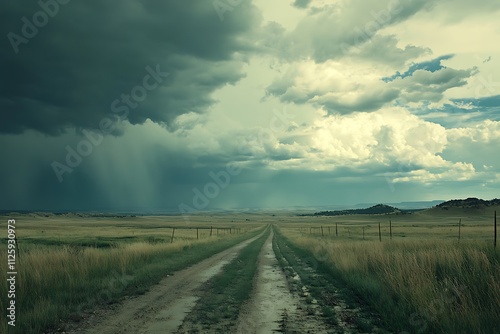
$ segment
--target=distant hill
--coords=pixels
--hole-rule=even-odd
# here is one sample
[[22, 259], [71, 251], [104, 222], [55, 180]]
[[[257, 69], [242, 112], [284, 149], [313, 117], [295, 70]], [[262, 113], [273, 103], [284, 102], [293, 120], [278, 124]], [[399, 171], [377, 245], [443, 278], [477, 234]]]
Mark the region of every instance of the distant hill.
[[398, 213], [403, 211], [399, 209], [388, 205], [378, 204], [368, 208], [356, 209], [343, 210], [327, 211], [323, 211], [314, 213], [314, 216], [337, 216], [341, 215], [362, 214], [385, 214]]
[[[429, 201], [414, 201], [385, 203], [385, 204], [399, 209], [403, 211], [405, 210], [424, 209], [430, 208], [435, 206], [444, 202], [446, 200], [433, 200]], [[341, 209], [348, 209], [367, 208], [375, 205], [378, 203], [362, 203], [349, 207], [351, 208], [338, 208]]]
[[500, 206], [500, 199], [485, 200], [476, 198], [469, 198], [465, 199], [456, 199], [444, 202], [436, 206], [436, 208], [440, 208], [446, 210], [452, 208], [469, 208], [478, 209], [485, 208], [493, 206]]

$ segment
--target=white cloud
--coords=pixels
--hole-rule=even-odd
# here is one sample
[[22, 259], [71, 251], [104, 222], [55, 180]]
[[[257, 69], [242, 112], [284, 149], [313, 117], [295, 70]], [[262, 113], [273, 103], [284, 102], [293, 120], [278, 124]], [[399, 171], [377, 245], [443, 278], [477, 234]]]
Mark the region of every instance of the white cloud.
[[359, 111], [373, 111], [394, 103], [415, 103], [419, 105], [431, 102], [437, 107], [442, 106], [444, 102], [451, 103], [445, 97], [445, 92], [450, 89], [466, 85], [469, 78], [476, 73], [474, 69], [458, 70], [451, 68], [443, 68], [433, 72], [426, 70], [416, 70], [412, 75], [396, 79], [390, 82], [385, 82], [381, 79], [394, 73], [389, 68], [379, 67], [375, 63], [341, 60], [331, 60], [321, 63], [317, 63], [311, 60], [295, 62], [285, 73], [268, 86], [267, 90], [268, 94], [277, 96], [283, 101], [301, 104], [308, 103], [323, 107], [330, 112], [344, 114]]
[[500, 122], [496, 121], [488, 120], [482, 122], [471, 127], [455, 128], [447, 130], [449, 139], [455, 141], [461, 140], [462, 141], [479, 142], [485, 144], [490, 144], [495, 143], [500, 144]]
[[326, 108], [332, 112], [347, 113], [355, 111], [374, 110], [391, 101], [397, 96], [397, 92], [380, 79], [391, 72], [384, 72], [375, 66], [364, 63], [343, 62], [332, 60], [322, 63], [316, 63], [310, 59], [306, 61], [297, 62], [290, 66], [287, 72], [273, 82], [267, 89], [268, 93], [279, 97], [282, 101], [298, 103], [312, 103]]
[[388, 108], [372, 113], [356, 113], [346, 116], [332, 115], [319, 118], [312, 127], [306, 130], [310, 135], [310, 141], [307, 149], [308, 156], [304, 164], [321, 169], [340, 167], [353, 167], [365, 165], [378, 165], [409, 164], [422, 167], [444, 166], [446, 162], [437, 154], [443, 150], [447, 143], [446, 132], [444, 128], [436, 124], [424, 121], [401, 108]]

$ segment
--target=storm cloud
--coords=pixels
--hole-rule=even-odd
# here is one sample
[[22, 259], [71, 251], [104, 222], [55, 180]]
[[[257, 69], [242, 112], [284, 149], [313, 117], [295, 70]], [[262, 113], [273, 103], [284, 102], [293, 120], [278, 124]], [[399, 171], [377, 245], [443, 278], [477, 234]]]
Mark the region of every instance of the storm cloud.
[[500, 49], [498, 45], [500, 4], [497, 0], [460, 1], [360, 0], [271, 1], [267, 0], [119, 1], [42, 0], [38, 1], [7, 1], [0, 4], [0, 31], [3, 35], [0, 56], [0, 210], [73, 210], [144, 212], [178, 212], [187, 207], [200, 211], [223, 208], [265, 208], [429, 200], [466, 197], [497, 198], [500, 181], [500, 161], [495, 151], [500, 145]]
[[[220, 21], [211, 2], [200, 0], [190, 2], [188, 6], [178, 1], [71, 1], [66, 3], [48, 0], [28, 4], [24, 2], [5, 2], [1, 4], [0, 31], [11, 37], [4, 38], [0, 58], [0, 109], [0, 133], [21, 133], [29, 128], [50, 135], [60, 134], [68, 128], [96, 129], [107, 114], [125, 115], [131, 124], [141, 124], [147, 119], [170, 127], [177, 116], [190, 112], [203, 113], [214, 101], [211, 95], [213, 91], [227, 84], [234, 84], [245, 75], [241, 69], [245, 59], [240, 55], [251, 50], [251, 32], [259, 18], [249, 1], [242, 1], [240, 10], [226, 16], [224, 22]], [[46, 13], [47, 23], [42, 26], [44, 16], [38, 13]]]

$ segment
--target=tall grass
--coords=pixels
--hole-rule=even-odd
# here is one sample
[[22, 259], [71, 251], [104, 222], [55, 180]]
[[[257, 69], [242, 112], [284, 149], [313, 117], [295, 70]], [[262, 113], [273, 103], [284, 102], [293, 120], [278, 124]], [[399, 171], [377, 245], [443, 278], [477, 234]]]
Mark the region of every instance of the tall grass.
[[[169, 272], [180, 269], [218, 252], [256, 233], [255, 231], [245, 235], [237, 235], [194, 241], [179, 241], [172, 243], [151, 243], [143, 242], [128, 244], [124, 243], [110, 248], [94, 248], [69, 246], [59, 247], [37, 246], [28, 247], [21, 253], [17, 263], [16, 297], [17, 317], [15, 333], [39, 333], [46, 329], [61, 325], [58, 320], [68, 318], [79, 319], [85, 310], [100, 304], [113, 303], [122, 295], [144, 293], [150, 285], [156, 283]], [[0, 308], [6, 310], [7, 282], [3, 278], [0, 282]], [[14, 328], [7, 325], [5, 315], [0, 318], [0, 333], [12, 333]], [[7, 259], [6, 248], [2, 247], [0, 251], [0, 258]], [[6, 265], [2, 264], [2, 272], [7, 272]]]
[[380, 312], [386, 324], [393, 330], [403, 330], [415, 333], [500, 333], [500, 252], [483, 242], [421, 241], [414, 240], [386, 242], [362, 241], [335, 240], [301, 236], [295, 233], [287, 233], [286, 229], [281, 230], [298, 246], [311, 252], [318, 260], [329, 264], [333, 275], [337, 275], [376, 310]]

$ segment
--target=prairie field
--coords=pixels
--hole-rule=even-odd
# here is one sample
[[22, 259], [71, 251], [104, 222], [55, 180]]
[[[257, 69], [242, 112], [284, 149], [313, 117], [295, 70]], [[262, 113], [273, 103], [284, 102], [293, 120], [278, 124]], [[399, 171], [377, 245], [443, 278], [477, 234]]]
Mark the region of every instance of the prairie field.
[[[415, 333], [500, 333], [500, 249], [493, 247], [493, 210], [480, 213], [457, 210], [452, 214], [443, 214], [435, 209], [409, 215], [390, 215], [326, 217], [301, 217], [288, 222], [278, 224], [280, 232], [294, 245], [312, 255], [317, 262], [326, 265], [327, 270], [342, 281], [378, 313], [391, 330]], [[390, 235], [389, 219], [392, 225], [392, 239]], [[460, 219], [460, 239], [457, 225]], [[379, 236], [378, 222], [382, 222]]]
[[[493, 210], [430, 210], [408, 214], [325, 216], [300, 216], [293, 212], [269, 213], [194, 215], [185, 220], [180, 216], [123, 216], [27, 214], [3, 219], [16, 219], [17, 255], [16, 297], [18, 322], [14, 333], [53, 333], [89, 325], [88, 333], [125, 325], [131, 311], [145, 318], [152, 328], [177, 328], [235, 330], [261, 318], [257, 310], [259, 303], [276, 305], [277, 309], [268, 313], [267, 332], [279, 321], [281, 330], [304, 330], [334, 333], [340, 331], [386, 333], [494, 333], [499, 332], [500, 306], [500, 250], [493, 247]], [[158, 304], [158, 291], [151, 288], [170, 276], [172, 281], [157, 289], [165, 289], [163, 303], [176, 300], [192, 301], [177, 322], [158, 324], [154, 314], [144, 313], [145, 305], [156, 303], [155, 309], [176, 307]], [[99, 324], [89, 323], [97, 310], [116, 305], [118, 314]], [[268, 294], [277, 288], [268, 284], [268, 276], [272, 274], [279, 287], [279, 298]], [[6, 237], [0, 240], [0, 257], [7, 258]], [[12, 331], [4, 316], [0, 322], [0, 332]], [[127, 326], [146, 331], [144, 323], [138, 320]], [[0, 282], [0, 294], [7, 295], [7, 281]], [[7, 272], [6, 263], [1, 263], [2, 271]], [[191, 287], [179, 291], [177, 287], [186, 285]], [[266, 226], [272, 226], [265, 234], [261, 233]], [[264, 266], [274, 260], [274, 267]], [[7, 308], [3, 298], [0, 307]], [[268, 288], [266, 295], [258, 292]], [[134, 301], [141, 295], [144, 300]], [[186, 269], [186, 274], [176, 274]], [[214, 313], [213, 308], [223, 310]]]
[[[224, 216], [214, 219], [210, 217], [193, 217], [187, 222], [181, 217], [156, 216], [140, 217], [81, 217], [74, 215], [48, 215], [30, 214], [7, 218], [16, 220], [17, 253], [16, 264], [17, 269], [16, 294], [18, 320], [15, 333], [36, 333], [48, 329], [57, 329], [60, 319], [70, 318], [78, 321], [85, 312], [104, 304], [112, 304], [125, 295], [142, 294], [162, 277], [203, 259], [233, 245], [255, 233], [261, 228], [262, 224], [243, 220], [245, 224], [236, 217], [229, 218]], [[0, 258], [7, 259], [6, 237], [0, 240]], [[0, 282], [0, 294], [6, 297], [8, 289], [6, 279]], [[0, 319], [0, 332], [7, 333], [6, 316]], [[6, 261], [2, 261], [1, 270], [7, 273]], [[0, 307], [5, 310], [7, 306], [2, 297]], [[175, 227], [173, 239], [172, 232]]]

